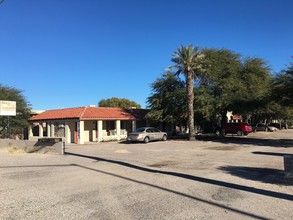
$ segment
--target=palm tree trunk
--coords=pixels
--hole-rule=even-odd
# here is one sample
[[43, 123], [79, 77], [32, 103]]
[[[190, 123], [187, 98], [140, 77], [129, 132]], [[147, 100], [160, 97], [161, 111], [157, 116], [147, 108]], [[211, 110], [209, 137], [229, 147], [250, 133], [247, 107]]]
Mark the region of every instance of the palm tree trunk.
[[187, 94], [188, 112], [188, 119], [189, 135], [189, 139], [190, 141], [194, 141], [195, 139], [194, 118], [194, 84], [194, 80], [193, 76], [191, 72], [187, 72], [187, 83], [186, 81], [187, 87]]

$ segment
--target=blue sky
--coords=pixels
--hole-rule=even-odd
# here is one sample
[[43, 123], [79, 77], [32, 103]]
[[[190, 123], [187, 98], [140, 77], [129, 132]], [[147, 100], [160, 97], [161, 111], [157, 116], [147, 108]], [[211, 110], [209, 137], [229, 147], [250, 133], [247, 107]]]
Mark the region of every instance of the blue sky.
[[292, 61], [293, 51], [293, 0], [155, 0], [13, 0], [5, 0], [0, 6], [0, 84], [14, 87], [21, 90], [33, 109], [51, 109], [82, 106], [93, 104], [97, 105], [99, 100], [114, 97], [126, 98], [135, 101], [145, 107], [147, 98], [151, 93], [151, 84], [163, 73], [164, 69], [172, 65], [170, 55], [182, 45], [192, 44], [204, 48], [226, 48], [246, 56], [259, 57], [268, 62], [273, 72], [277, 72], [284, 68]]

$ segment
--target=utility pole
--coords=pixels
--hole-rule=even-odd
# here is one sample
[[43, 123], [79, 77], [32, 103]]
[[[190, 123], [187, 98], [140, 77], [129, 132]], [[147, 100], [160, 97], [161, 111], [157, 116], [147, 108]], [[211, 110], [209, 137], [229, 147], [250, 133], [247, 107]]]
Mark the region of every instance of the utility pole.
[[7, 132], [8, 130], [7, 134], [8, 132], [8, 137], [6, 138], [10, 139], [10, 116], [7, 116]]

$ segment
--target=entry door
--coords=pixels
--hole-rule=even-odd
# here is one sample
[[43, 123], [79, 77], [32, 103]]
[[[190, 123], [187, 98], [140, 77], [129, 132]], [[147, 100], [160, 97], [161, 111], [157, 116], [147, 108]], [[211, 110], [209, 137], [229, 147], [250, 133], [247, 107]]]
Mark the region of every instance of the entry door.
[[77, 122], [75, 122], [75, 126], [74, 135], [74, 143], [78, 143], [78, 129], [79, 123]]

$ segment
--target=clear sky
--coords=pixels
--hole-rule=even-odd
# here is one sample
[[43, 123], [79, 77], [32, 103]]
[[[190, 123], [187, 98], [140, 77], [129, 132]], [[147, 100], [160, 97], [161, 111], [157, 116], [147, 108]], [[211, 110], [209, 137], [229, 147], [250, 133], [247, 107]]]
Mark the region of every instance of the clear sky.
[[145, 107], [147, 98], [151, 93], [151, 84], [163, 73], [164, 69], [172, 65], [170, 55], [182, 45], [192, 45], [204, 48], [226, 48], [246, 56], [259, 57], [268, 62], [273, 72], [278, 72], [291, 62], [293, 54], [293, 0], [287, 0], [6, 0], [0, 4], [0, 84], [14, 87], [21, 90], [33, 109], [42, 110], [90, 105], [97, 105], [99, 100], [113, 97], [126, 98], [135, 101]]

